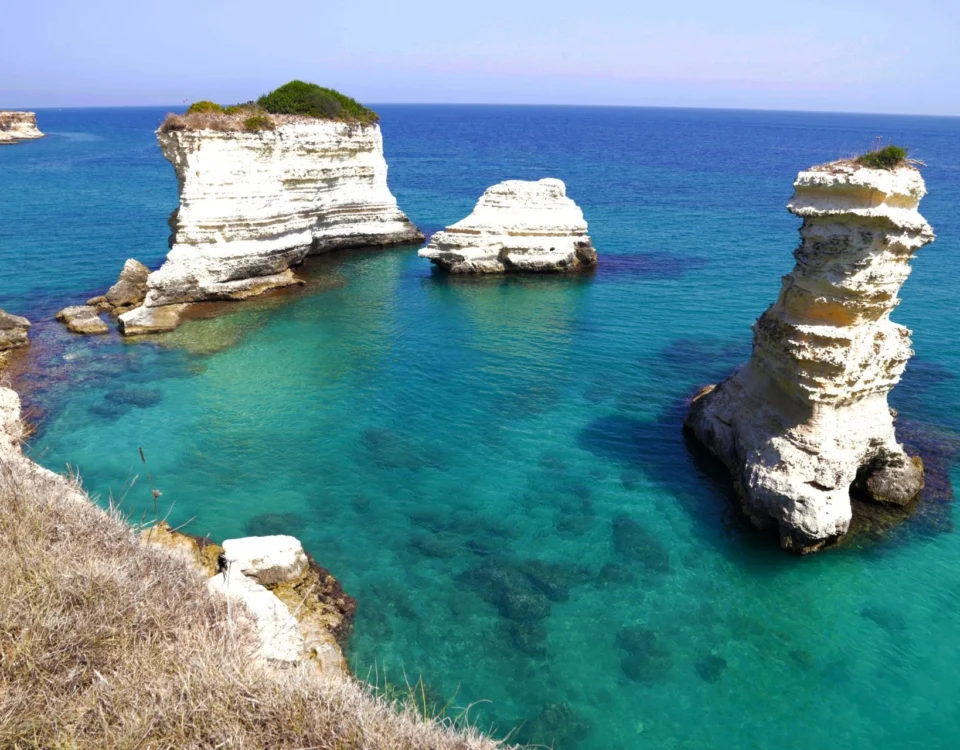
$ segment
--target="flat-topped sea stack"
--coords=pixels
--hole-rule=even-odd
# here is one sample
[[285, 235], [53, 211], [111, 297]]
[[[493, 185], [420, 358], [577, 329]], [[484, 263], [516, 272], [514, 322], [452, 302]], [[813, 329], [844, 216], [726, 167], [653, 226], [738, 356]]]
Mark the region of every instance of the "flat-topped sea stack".
[[861, 493], [869, 500], [906, 505], [923, 488], [923, 466], [920, 458], [908, 456], [895, 437], [894, 415], [887, 403], [887, 394], [898, 382], [912, 353], [908, 329], [889, 320], [915, 251], [935, 238], [932, 230], [917, 209], [926, 187], [918, 170], [905, 160], [905, 152], [893, 147], [855, 159], [823, 165], [799, 173], [788, 209], [803, 219], [794, 270], [784, 278], [779, 298], [755, 323], [752, 358], [721, 384], [704, 388], [692, 403], [685, 425], [730, 469], [746, 512], [759, 527], [777, 526], [783, 548], [803, 553], [817, 550], [848, 532], [852, 514], [851, 491]]
[[167, 330], [176, 326], [184, 304], [201, 301], [242, 299], [276, 288], [298, 283], [291, 269], [308, 255], [343, 248], [384, 246], [423, 241], [423, 236], [402, 211], [388, 188], [382, 137], [376, 114], [343, 95], [312, 85], [294, 81], [249, 105], [223, 108], [209, 102], [198, 103], [184, 116], [169, 116], [157, 134], [164, 155], [173, 165], [179, 184], [180, 206], [171, 218], [171, 249], [163, 266], [149, 276], [147, 296], [142, 306], [120, 316], [121, 330], [127, 335]]
[[12, 144], [22, 140], [29, 140], [43, 137], [45, 135], [37, 127], [36, 115], [32, 112], [0, 110], [0, 144]]
[[508, 180], [488, 188], [469, 216], [433, 236], [428, 246], [418, 254], [451, 273], [464, 274], [483, 274], [513, 272], [562, 272], [579, 270], [596, 264], [597, 256], [587, 232], [587, 224], [580, 209], [573, 200], [567, 197], [564, 182], [548, 178], [537, 181]]

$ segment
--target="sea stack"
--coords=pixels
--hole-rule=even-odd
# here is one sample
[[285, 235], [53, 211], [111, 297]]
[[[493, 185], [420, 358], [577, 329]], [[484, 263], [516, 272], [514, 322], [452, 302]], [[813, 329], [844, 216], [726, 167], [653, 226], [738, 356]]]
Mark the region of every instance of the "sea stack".
[[587, 224], [579, 207], [566, 194], [565, 184], [561, 180], [549, 178], [536, 181], [508, 180], [486, 190], [469, 216], [434, 235], [428, 246], [418, 254], [451, 273], [466, 274], [483, 274], [513, 272], [559, 272], [579, 270], [596, 264], [597, 256], [587, 232]]
[[30, 112], [0, 110], [0, 144], [11, 144], [19, 141], [40, 138], [45, 134], [38, 130], [35, 112]]
[[[243, 299], [271, 289], [299, 283], [290, 269], [309, 255], [342, 248], [385, 246], [422, 241], [423, 236], [401, 210], [388, 187], [382, 136], [375, 114], [336, 92], [294, 81], [259, 101], [289, 103], [292, 97], [277, 99], [278, 92], [306, 93], [324, 109], [315, 115], [279, 114], [250, 104], [223, 109], [209, 102], [182, 117], [171, 115], [157, 133], [162, 152], [174, 167], [179, 185], [180, 206], [171, 217], [171, 249], [163, 266], [149, 276], [144, 305], [120, 316], [121, 331], [127, 335], [169, 330], [177, 326], [184, 304], [201, 301]], [[358, 117], [339, 102], [350, 103]]]
[[788, 210], [803, 219], [794, 270], [784, 278], [779, 298], [755, 323], [752, 358], [719, 385], [705, 387], [692, 402], [685, 424], [731, 471], [746, 512], [758, 527], [777, 526], [783, 548], [802, 553], [814, 551], [846, 534], [851, 520], [851, 489], [854, 483], [874, 501], [906, 504], [923, 489], [923, 462], [907, 455], [895, 436], [894, 415], [887, 403], [887, 394], [898, 382], [912, 353], [908, 329], [889, 320], [915, 251], [935, 239], [932, 229], [917, 210], [926, 187], [918, 170], [901, 157], [886, 169], [863, 166], [873, 161], [863, 157], [814, 167], [799, 174]]

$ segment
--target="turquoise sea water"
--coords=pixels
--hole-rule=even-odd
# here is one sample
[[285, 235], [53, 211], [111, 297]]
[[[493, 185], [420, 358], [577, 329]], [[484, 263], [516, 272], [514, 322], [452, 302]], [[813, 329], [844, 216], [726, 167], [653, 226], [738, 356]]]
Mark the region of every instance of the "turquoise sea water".
[[[567, 278], [451, 279], [436, 274], [411, 248], [333, 254], [309, 263], [307, 292], [237, 305], [226, 316], [187, 323], [174, 335], [141, 341], [73, 338], [48, 320], [57, 309], [105, 289], [128, 256], [157, 267], [166, 253], [167, 217], [176, 204], [176, 180], [151, 134], [165, 112], [146, 109], [40, 111], [45, 140], [0, 150], [0, 307], [37, 320], [27, 372], [17, 381], [40, 428], [30, 450], [47, 467], [77, 466], [89, 490], [152, 518], [151, 482], [163, 492], [158, 512], [218, 540], [239, 534], [293, 532], [360, 603], [348, 657], [359, 675], [377, 668], [396, 681], [417, 676], [484, 726], [521, 727], [521, 738], [571, 748], [956, 747], [960, 741], [960, 547], [947, 485], [929, 494], [922, 515], [878, 541], [798, 560], [742, 522], [729, 501], [729, 482], [682, 437], [683, 400], [698, 386], [721, 378], [748, 355], [753, 320], [774, 299], [797, 242], [798, 221], [784, 210], [797, 170], [866, 148], [877, 134], [911, 147], [923, 161], [930, 194], [921, 205], [939, 240], [919, 254], [894, 319], [914, 329], [916, 356], [891, 400], [914, 436], [957, 478], [951, 460], [960, 435], [960, 312], [954, 299], [960, 255], [960, 119], [687, 110], [383, 106], [381, 110], [392, 189], [411, 218], [428, 232], [466, 216], [484, 187], [507, 178], [560, 177], [583, 209], [602, 262], [595, 274]], [[141, 445], [148, 459], [149, 480], [137, 452]]]

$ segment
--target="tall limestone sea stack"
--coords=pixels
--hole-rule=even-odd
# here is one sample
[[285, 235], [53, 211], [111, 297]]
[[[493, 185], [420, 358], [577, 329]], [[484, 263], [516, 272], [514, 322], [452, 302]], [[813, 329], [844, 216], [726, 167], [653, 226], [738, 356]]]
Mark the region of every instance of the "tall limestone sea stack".
[[37, 127], [36, 115], [32, 112], [0, 110], [0, 144], [13, 144], [23, 140], [29, 140], [43, 137], [45, 135]]
[[292, 82], [250, 105], [224, 108], [209, 102], [197, 103], [185, 117], [170, 116], [157, 133], [163, 153], [174, 167], [179, 184], [180, 206], [171, 219], [171, 249], [163, 266], [148, 277], [148, 293], [142, 306], [120, 316], [121, 331], [127, 335], [167, 330], [176, 327], [185, 304], [202, 301], [243, 299], [271, 289], [298, 283], [291, 269], [308, 255], [341, 248], [384, 246], [422, 241], [423, 236], [399, 208], [388, 187], [382, 136], [375, 114], [341, 94], [309, 84]]
[[595, 265], [597, 259], [581, 209], [566, 194], [565, 184], [557, 179], [548, 178], [537, 181], [508, 180], [486, 190], [469, 216], [434, 235], [428, 246], [418, 254], [451, 273], [466, 274], [484, 274], [510, 272], [543, 272], [572, 271]]
[[889, 320], [915, 251], [935, 238], [917, 207], [926, 189], [919, 171], [904, 159], [906, 153], [894, 147], [858, 158], [814, 167], [799, 174], [788, 209], [803, 219], [794, 270], [784, 278], [779, 299], [756, 321], [752, 358], [718, 386], [707, 386], [693, 401], [685, 424], [730, 470], [746, 511], [758, 527], [778, 526], [782, 547], [802, 553], [815, 551], [846, 533], [852, 520], [851, 488], [854, 483], [873, 500], [904, 504], [915, 498], [924, 484], [921, 459], [908, 456], [897, 440], [887, 394], [898, 382], [912, 353], [908, 329]]

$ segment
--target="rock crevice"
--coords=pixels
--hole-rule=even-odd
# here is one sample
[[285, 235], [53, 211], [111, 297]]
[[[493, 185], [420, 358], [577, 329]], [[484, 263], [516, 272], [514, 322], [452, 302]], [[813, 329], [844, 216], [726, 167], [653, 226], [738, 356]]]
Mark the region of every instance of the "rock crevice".
[[917, 210], [926, 187], [918, 170], [907, 165], [891, 170], [871, 169], [839, 161], [799, 173], [788, 209], [803, 219], [794, 270], [784, 278], [779, 298], [755, 323], [752, 358], [718, 386], [708, 386], [695, 397], [686, 420], [687, 427], [724, 462], [733, 475], [746, 511], [758, 526], [777, 525], [783, 547], [801, 552], [813, 551], [845, 534], [852, 514], [850, 494], [854, 481], [873, 501], [903, 503], [911, 501], [923, 486], [922, 461], [906, 455], [896, 436], [887, 394], [899, 381], [912, 353], [908, 329], [889, 320], [915, 251], [934, 239], [933, 231]]

